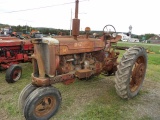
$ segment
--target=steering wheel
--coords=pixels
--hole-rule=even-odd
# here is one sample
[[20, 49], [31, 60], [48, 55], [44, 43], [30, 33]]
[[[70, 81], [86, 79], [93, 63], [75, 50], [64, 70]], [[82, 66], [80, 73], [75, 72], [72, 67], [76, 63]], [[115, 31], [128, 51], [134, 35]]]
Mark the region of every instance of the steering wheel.
[[106, 25], [103, 29], [103, 33], [107, 35], [106, 36], [113, 38], [115, 38], [117, 35], [115, 27], [112, 25]]

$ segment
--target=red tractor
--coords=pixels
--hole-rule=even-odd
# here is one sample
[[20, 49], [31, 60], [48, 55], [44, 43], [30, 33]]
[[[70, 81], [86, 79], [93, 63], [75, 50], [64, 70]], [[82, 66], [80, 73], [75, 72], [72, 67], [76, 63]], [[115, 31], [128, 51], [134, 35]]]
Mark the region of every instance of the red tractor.
[[6, 80], [8, 83], [12, 83], [15, 82], [20, 79], [22, 73], [22, 69], [20, 65], [17, 65], [22, 62], [26, 62], [31, 61], [31, 59], [30, 57], [33, 52], [33, 44], [28, 40], [22, 40], [18, 38], [14, 37], [6, 36], [8, 37], [0, 37], [0, 70], [7, 69], [6, 74]]
[[144, 80], [147, 66], [147, 55], [145, 49], [142, 47], [134, 47], [130, 48], [126, 51], [119, 64], [118, 64], [117, 60], [119, 53], [115, 51], [112, 47], [121, 37], [117, 34], [115, 28], [111, 25], [106, 25], [103, 29], [103, 36], [99, 39], [89, 38], [89, 33], [90, 29], [88, 26], [86, 29], [86, 36], [79, 36], [79, 29], [80, 21], [78, 18], [78, 0], [76, 0], [75, 19], [73, 19], [72, 37], [68, 36], [57, 36], [53, 38], [44, 38], [46, 37], [32, 39], [32, 43], [34, 44], [34, 52], [32, 56], [33, 69], [32, 78], [32, 82], [23, 89], [20, 94], [19, 99], [19, 107], [22, 112], [27, 120], [48, 120], [55, 115], [60, 107], [62, 98], [59, 90], [52, 86], [53, 84], [61, 82], [65, 84], [73, 83], [76, 78], [80, 79], [88, 79], [99, 74], [104, 73], [110, 75], [115, 73], [115, 86], [117, 93], [120, 97], [124, 99], [128, 99], [132, 98], [137, 95], [141, 88]]

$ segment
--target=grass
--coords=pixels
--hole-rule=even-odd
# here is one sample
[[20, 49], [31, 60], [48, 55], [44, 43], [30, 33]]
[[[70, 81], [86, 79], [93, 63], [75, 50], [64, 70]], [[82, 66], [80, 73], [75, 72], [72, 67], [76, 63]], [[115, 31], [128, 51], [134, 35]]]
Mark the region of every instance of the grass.
[[[106, 77], [101, 75], [90, 80], [77, 80], [72, 84], [66, 86], [60, 83], [53, 85], [58, 89], [59, 89], [62, 95], [62, 103], [61, 107], [59, 111], [51, 120], [130, 120], [150, 120], [154, 119], [152, 115], [148, 114], [142, 115], [141, 116], [138, 114], [136, 109], [133, 109], [133, 106], [137, 106], [137, 104], [144, 104], [144, 101], [141, 100], [141, 98], [149, 93], [149, 91], [142, 89], [137, 97], [130, 100], [124, 100], [119, 97], [116, 93], [114, 86], [114, 76]], [[6, 120], [22, 120], [23, 118], [20, 113], [18, 109], [18, 97], [21, 91], [25, 86], [31, 82], [32, 67], [30, 63], [21, 64], [23, 67], [23, 74], [21, 80], [13, 84], [6, 83], [5, 78], [5, 71], [0, 72], [0, 117]], [[152, 82], [160, 83], [160, 62], [159, 57], [160, 59], [160, 54], [148, 54], [148, 66], [147, 70], [146, 79]], [[125, 51], [120, 51], [121, 54], [119, 59], [119, 61]]]
[[[1, 71], [0, 82], [1, 87], [0, 88], [0, 113], [2, 113], [2, 111], [4, 115], [4, 116], [8, 116], [9, 118], [6, 120], [12, 120], [15, 116], [15, 120], [18, 119], [20, 120], [21, 119], [18, 108], [17, 104], [18, 100], [17, 102], [20, 92], [24, 87], [26, 85], [29, 83], [30, 83], [31, 79], [30, 80], [31, 72], [31, 65], [30, 63], [24, 64], [22, 64], [23, 68], [23, 72], [21, 80], [13, 84], [10, 84], [6, 83], [5, 78], [5, 71]], [[4, 111], [5, 111], [4, 113], [3, 111]]]
[[160, 44], [156, 44], [142, 43], [138, 43], [124, 42], [118, 42], [117, 46], [122, 46], [129, 47], [137, 45], [135, 46], [141, 46], [147, 49], [151, 52], [155, 52], [156, 54], [160, 54]]
[[[123, 106], [124, 102], [124, 101], [119, 98], [120, 97], [115, 96], [115, 89], [111, 88], [111, 90], [106, 91], [96, 99], [92, 101], [89, 105], [85, 106], [84, 110], [77, 118], [77, 119], [81, 118], [79, 119], [87, 119], [85, 120], [94, 119], [92, 118], [97, 119], [111, 119], [109, 120], [114, 119], [124, 119], [124, 117], [122, 116], [124, 116], [123, 112], [127, 112], [128, 111], [124, 108], [120, 106]], [[117, 101], [118, 102], [113, 102], [113, 101]], [[116, 112], [116, 116], [115, 114]], [[109, 94], [106, 94], [107, 93]]]

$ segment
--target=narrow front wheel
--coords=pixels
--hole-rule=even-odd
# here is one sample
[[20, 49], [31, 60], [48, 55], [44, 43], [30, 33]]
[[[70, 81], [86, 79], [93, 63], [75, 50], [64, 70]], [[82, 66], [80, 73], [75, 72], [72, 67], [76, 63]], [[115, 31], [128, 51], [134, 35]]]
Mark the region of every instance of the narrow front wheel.
[[27, 98], [34, 90], [38, 88], [38, 87], [35, 86], [30, 83], [31, 84], [26, 85], [21, 92], [19, 96], [18, 102], [18, 106], [21, 113], [23, 113], [24, 109], [24, 105]]
[[48, 120], [57, 113], [58, 110], [60, 106], [61, 102], [61, 95], [59, 91], [55, 88], [51, 86], [47, 87], [40, 87], [33, 91], [29, 96], [25, 102], [24, 111], [24, 115], [27, 120]]

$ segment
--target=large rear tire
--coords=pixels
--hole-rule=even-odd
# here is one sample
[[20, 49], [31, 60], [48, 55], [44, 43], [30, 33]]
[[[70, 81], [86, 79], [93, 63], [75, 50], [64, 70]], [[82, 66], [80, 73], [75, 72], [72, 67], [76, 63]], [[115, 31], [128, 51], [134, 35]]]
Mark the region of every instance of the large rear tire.
[[19, 80], [22, 74], [22, 70], [21, 66], [17, 65], [18, 64], [14, 64], [12, 65], [7, 69], [6, 74], [6, 81], [9, 83], [13, 83]]
[[29, 96], [25, 102], [24, 115], [26, 119], [27, 120], [49, 120], [52, 116], [56, 114], [60, 106], [61, 102], [61, 95], [59, 91], [55, 88], [50, 86], [51, 87], [40, 87], [33, 91]]
[[116, 72], [115, 85], [116, 91], [117, 93], [121, 98], [128, 99], [132, 98], [137, 95], [141, 88], [145, 77], [147, 65], [147, 55], [146, 50], [142, 47], [132, 47], [127, 50], [123, 56]]

